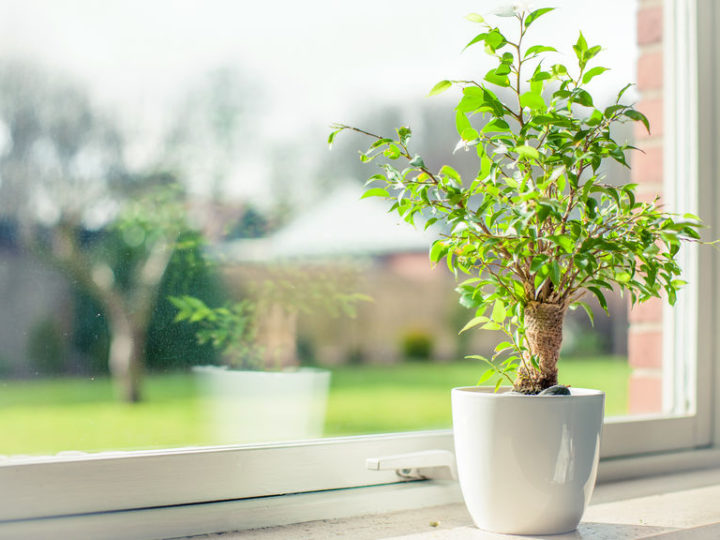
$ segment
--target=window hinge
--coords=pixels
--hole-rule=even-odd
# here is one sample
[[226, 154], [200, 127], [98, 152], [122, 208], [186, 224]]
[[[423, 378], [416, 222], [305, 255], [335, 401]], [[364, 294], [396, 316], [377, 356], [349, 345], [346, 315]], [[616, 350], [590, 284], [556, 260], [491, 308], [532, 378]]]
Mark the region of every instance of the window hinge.
[[395, 470], [398, 476], [406, 480], [429, 479], [448, 479], [453, 480], [457, 478], [455, 457], [452, 452], [445, 450], [430, 450], [424, 451], [371, 458], [366, 459], [367, 469], [379, 471]]

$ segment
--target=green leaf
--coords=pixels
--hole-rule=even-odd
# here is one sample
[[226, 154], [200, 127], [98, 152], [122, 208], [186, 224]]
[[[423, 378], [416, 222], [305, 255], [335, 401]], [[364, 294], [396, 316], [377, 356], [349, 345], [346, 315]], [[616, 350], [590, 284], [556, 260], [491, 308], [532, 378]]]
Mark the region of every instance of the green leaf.
[[508, 79], [507, 75], [498, 74], [496, 69], [494, 69], [487, 72], [484, 78], [484, 80], [499, 86], [506, 87], [510, 85], [509, 79]]
[[595, 77], [610, 69], [608, 68], [598, 66], [593, 68], [592, 68], [585, 73], [582, 80], [583, 84], [587, 84]]
[[566, 235], [554, 235], [549, 238], [558, 245], [567, 253], [572, 253], [575, 248], [575, 243], [570, 236]]
[[516, 297], [521, 299], [525, 297], [525, 292], [523, 287], [521, 283], [516, 280], [513, 280], [512, 283], [513, 290], [516, 296]]
[[598, 204], [597, 200], [593, 198], [588, 198], [586, 202], [586, 207], [588, 215], [591, 219], [596, 217], [597, 216], [597, 212]]
[[451, 81], [447, 80], [444, 80], [439, 82], [432, 88], [428, 94], [428, 96], [433, 96], [444, 92], [449, 89], [452, 85]]
[[585, 58], [584, 58], [586, 62], [595, 56], [602, 50], [601, 46], [597, 45], [592, 47], [591, 47], [587, 50], [585, 54]]
[[424, 168], [425, 166], [424, 162], [421, 156], [419, 155], [415, 155], [411, 161], [409, 163], [410, 166], [420, 168]]
[[535, 93], [531, 92], [526, 92], [519, 96], [519, 102], [522, 107], [527, 107], [533, 110], [546, 111], [546, 105], [544, 99], [539, 95]]
[[410, 128], [406, 127], [401, 127], [396, 130], [400, 141], [403, 145], [407, 145], [408, 142], [412, 134], [412, 132]]
[[557, 261], [552, 259], [550, 267], [550, 278], [552, 282], [555, 286], [559, 285], [561, 278], [561, 270]]
[[554, 77], [560, 77], [568, 74], [568, 72], [567, 67], [561, 64], [556, 64], [551, 67], [551, 71]]
[[618, 102], [619, 102], [621, 98], [628, 89], [635, 85], [632, 83], [628, 83], [627, 85], [620, 90], [616, 98]]
[[365, 186], [369, 185], [377, 181], [382, 181], [386, 183], [387, 179], [384, 175], [380, 174], [375, 174], [367, 179], [365, 183]]
[[360, 198], [361, 199], [372, 197], [391, 197], [388, 191], [384, 189], [380, 188], [371, 188], [364, 193]]
[[576, 89], [572, 97], [573, 101], [587, 107], [593, 107], [593, 100], [590, 94], [586, 91], [581, 89]]
[[541, 254], [534, 257], [531, 262], [530, 268], [531, 272], [536, 273], [541, 269], [548, 259], [548, 256], [544, 254]]
[[643, 124], [649, 134], [650, 132], [650, 127], [649, 122], [646, 116], [638, 111], [633, 109], [628, 109], [630, 110], [625, 111], [624, 115], [632, 120], [639, 121]]
[[495, 118], [486, 124], [482, 129], [483, 132], [488, 132], [499, 131], [501, 132], [510, 131], [510, 127], [506, 121], [500, 118]]
[[[511, 72], [511, 65], [512, 64], [503, 62], [494, 70], [496, 75], [501, 76], [506, 76], [510, 74]], [[507, 53], [505, 54], [509, 54], [511, 53]]]
[[485, 22], [485, 21], [484, 17], [479, 14], [475, 13], [471, 13], [467, 15], [466, 14], [465, 19], [471, 22], [477, 23], [481, 23]]
[[521, 145], [514, 148], [513, 150], [518, 154], [520, 158], [531, 159], [538, 159], [540, 155], [536, 148], [526, 145]]
[[541, 8], [533, 11], [529, 14], [525, 20], [525, 26], [528, 27], [536, 20], [543, 15], [552, 11], [556, 8]]
[[495, 368], [491, 367], [486, 370], [481, 376], [477, 383], [478, 386], [488, 381], [495, 373]]
[[553, 208], [549, 205], [538, 203], [537, 216], [538, 223], [542, 225], [545, 221], [551, 212]]
[[475, 36], [463, 49], [464, 50], [473, 45], [481, 41], [485, 41], [488, 35], [488, 33], [484, 32]]
[[447, 253], [449, 248], [446, 244], [439, 240], [436, 240], [432, 245], [429, 256], [431, 262], [436, 263]]
[[574, 49], [578, 58], [582, 58], [582, 55], [586, 52], [588, 47], [585, 39], [581, 31], [578, 38], [578, 39], [575, 45], [573, 45], [573, 49]]
[[594, 314], [591, 308], [587, 303], [580, 301], [575, 301], [570, 307], [573, 309], [577, 307], [582, 307], [588, 316], [590, 320], [592, 326], [594, 326]]
[[554, 47], [538, 45], [528, 47], [524, 55], [524, 59], [531, 55], [546, 52], [558, 52]]
[[339, 129], [330, 133], [329, 137], [328, 138], [328, 144], [330, 148], [332, 147], [334, 140], [335, 136], [342, 131], [343, 131], [343, 129]]
[[501, 323], [505, 320], [506, 316], [506, 311], [505, 306], [502, 300], [499, 299], [495, 301], [491, 317], [493, 321], [497, 323]]
[[479, 316], [472, 319], [461, 329], [459, 333], [461, 334], [470, 329], [478, 325], [483, 323], [487, 323], [489, 319], [485, 316]]
[[462, 131], [460, 135], [462, 140], [466, 142], [471, 142], [476, 141], [479, 137], [478, 131], [471, 127], [469, 127]]
[[461, 135], [465, 129], [472, 129], [472, 125], [466, 114], [457, 110], [456, 115], [456, 129], [458, 134]]
[[455, 169], [448, 165], [443, 165], [440, 170], [438, 174], [447, 176], [457, 181], [457, 182], [461, 182], [461, 177], [459, 173]]
[[506, 42], [505, 37], [496, 29], [495, 29], [488, 33], [485, 39], [486, 47], [494, 53], [497, 49], [502, 47]]
[[588, 290], [595, 295], [604, 311], [609, 314], [608, 305], [603, 293], [596, 287], [587, 287]]
[[400, 148], [393, 144], [391, 144], [383, 153], [384, 156], [390, 159], [397, 159], [401, 156], [401, 152]]
[[498, 324], [494, 322], [486, 322], [481, 328], [481, 329], [488, 330], [500, 330], [501, 328], [502, 327]]
[[620, 271], [615, 274], [614, 278], [618, 283], [622, 284], [626, 284], [631, 280], [632, 276], [629, 272], [624, 271]]

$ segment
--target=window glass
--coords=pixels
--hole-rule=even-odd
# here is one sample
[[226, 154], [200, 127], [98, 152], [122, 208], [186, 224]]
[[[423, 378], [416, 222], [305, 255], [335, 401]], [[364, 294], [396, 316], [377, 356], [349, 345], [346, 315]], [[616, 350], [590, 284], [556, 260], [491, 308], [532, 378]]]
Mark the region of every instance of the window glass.
[[[480, 49], [460, 52], [477, 29], [463, 15], [479, 9], [476, 2], [333, 2], [156, 2], [3, 1], [0, 68], [0, 299], [0, 455], [230, 444], [450, 427], [449, 388], [474, 384], [485, 368], [465, 355], [488, 353], [499, 339], [492, 332], [457, 332], [473, 314], [458, 304], [451, 273], [428, 262], [427, 251], [435, 233], [403, 224], [378, 199], [360, 199], [363, 182], [376, 171], [356, 158], [365, 141], [353, 136], [340, 137], [331, 153], [327, 148], [328, 125], [338, 120], [384, 134], [410, 124], [418, 152], [435, 168], [448, 161], [469, 175], [475, 166], [472, 153], [451, 154], [456, 142], [452, 96], [425, 97], [437, 80], [480, 78], [490, 64]], [[615, 136], [637, 142], [646, 152], [633, 154], [633, 173], [616, 164], [605, 169], [609, 183], [637, 182], [648, 199], [662, 192], [662, 9], [619, 0], [567, 2], [532, 27], [533, 40], [558, 46], [567, 63], [578, 32], [604, 47], [598, 63], [613, 68], [592, 84], [603, 106], [630, 80], [638, 84], [627, 94], [653, 122], [651, 136], [629, 128]], [[610, 318], [598, 309], [594, 328], [582, 310], [568, 314], [561, 363], [561, 382], [606, 390], [608, 416], [662, 411], [662, 310], [656, 303], [628, 312], [628, 298], [608, 296]]]

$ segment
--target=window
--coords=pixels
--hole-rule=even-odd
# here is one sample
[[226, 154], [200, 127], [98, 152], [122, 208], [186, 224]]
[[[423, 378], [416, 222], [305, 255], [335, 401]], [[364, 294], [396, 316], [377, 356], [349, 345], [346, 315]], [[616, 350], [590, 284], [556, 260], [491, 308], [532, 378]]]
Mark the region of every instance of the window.
[[[148, 522], [164, 512], [192, 512], [192, 505], [202, 505], [203, 510], [217, 516], [225, 515], [222, 508], [253, 508], [260, 515], [257, 498], [290, 493], [319, 492], [354, 487], [388, 484], [388, 489], [440, 490], [443, 497], [454, 497], [452, 489], [430, 483], [398, 486], [395, 471], [369, 471], [364, 468], [365, 458], [434, 448], [452, 449], [452, 442], [449, 430], [327, 439], [318, 441], [206, 447], [209, 435], [197, 432], [184, 439], [164, 439], [173, 423], [190, 421], [201, 409], [178, 409], [172, 398], [186, 391], [187, 379], [170, 377], [171, 384], [163, 390], [155, 390], [147, 384], [147, 391], [166, 392], [162, 406], [157, 408], [150, 428], [156, 438], [148, 444], [147, 440], [132, 440], [132, 424], [105, 425], [104, 431], [116, 432], [121, 438], [100, 443], [89, 439], [102, 418], [83, 424], [71, 422], [60, 430], [70, 435], [61, 450], [108, 450], [106, 453], [80, 455], [71, 452], [52, 457], [14, 457], [0, 462], [0, 484], [14, 489], [0, 493], [0, 530], [14, 531], [13, 527], [47, 527], [78, 526], [77, 518], [63, 518], [31, 523], [23, 521], [39, 517], [66, 516], [135, 509], [133, 516], [140, 522]], [[379, 95], [394, 103], [406, 95], [419, 95], [426, 86], [445, 76], [448, 69], [464, 70], [476, 60], [460, 56], [457, 65], [448, 66], [447, 62], [464, 43], [442, 49], [429, 39], [411, 44], [415, 57], [429, 59], [422, 69], [403, 63], [408, 51], [399, 47], [388, 52], [397, 63], [399, 86], [391, 91], [389, 85], [365, 82], [371, 75], [373, 67], [367, 52], [356, 51], [351, 60], [341, 55], [343, 38], [363, 41], [365, 33], [356, 28], [358, 17], [328, 2], [317, 8], [319, 15], [300, 30], [303, 40], [296, 50], [272, 45], [273, 39], [267, 40], [268, 50], [259, 48], [248, 73], [260, 72], [275, 54], [290, 60], [284, 69], [274, 71], [273, 89], [254, 92], [253, 85], [258, 84], [260, 78], [223, 69], [214, 71], [207, 86], [199, 84], [200, 92], [188, 94], [182, 104], [193, 118], [193, 130], [181, 124], [172, 127], [168, 141], [175, 145], [163, 168], [145, 167], [141, 180], [161, 188], [167, 186], [168, 175], [177, 170], [188, 171], [188, 181], [184, 186], [188, 193], [205, 195], [224, 190], [222, 182], [216, 181], [233, 169], [232, 150], [237, 141], [226, 138], [231, 127], [216, 119], [228, 119], [228, 112], [245, 105], [236, 101], [238, 87], [255, 96], [265, 94], [267, 101], [285, 95], [285, 108], [279, 108], [269, 115], [261, 102], [255, 102], [246, 114], [256, 114], [255, 130], [237, 135], [248, 150], [248, 165], [235, 178], [262, 176], [276, 182], [274, 192], [302, 199], [311, 207], [310, 215], [327, 215], [335, 207], [324, 208], [296, 177], [298, 169], [307, 170], [312, 167], [304, 153], [286, 142], [291, 137], [308, 138], [316, 132], [319, 142], [324, 138], [323, 124], [315, 131], [306, 132], [306, 126], [292, 126], [301, 109], [310, 116], [318, 115], [319, 102], [331, 102], [330, 113], [343, 115], [340, 119], [365, 124], [373, 121], [364, 110], [376, 110], [375, 101]], [[711, 436], [717, 405], [711, 400], [713, 379], [712, 359], [719, 349], [714, 337], [718, 321], [713, 306], [718, 303], [702, 300], [717, 297], [718, 291], [714, 279], [717, 256], [711, 249], [688, 251], [686, 269], [698, 275], [689, 279], [691, 283], [674, 314], [666, 312], [663, 318], [666, 362], [649, 366], [636, 366], [635, 382], [642, 376], [657, 380], [662, 369], [661, 400], [656, 393], [651, 395], [662, 405], [636, 411], [653, 415], [614, 418], [606, 424], [602, 450], [606, 475], [620, 474], [627, 465], [621, 458], [634, 455], [703, 448], [716, 443]], [[708, 237], [717, 236], [718, 224], [713, 222], [717, 196], [712, 182], [718, 167], [715, 156], [720, 155], [717, 129], [718, 111], [712, 99], [720, 85], [717, 79], [719, 70], [711, 53], [719, 45], [712, 29], [720, 23], [720, 10], [711, 2], [667, 1], [662, 8], [655, 2], [639, 2], [640, 16], [655, 16], [657, 9], [663, 10], [663, 47], [649, 43], [640, 51], [663, 55], [665, 74], [663, 105], [666, 111], [663, 141], [665, 190], [669, 200], [674, 200], [680, 211], [695, 211], [709, 221]], [[36, 164], [53, 163], [51, 173], [72, 166], [76, 181], [59, 194], [52, 183], [35, 187], [30, 213], [49, 216], [46, 223], [34, 223], [40, 233], [51, 223], [59, 228], [58, 213], [52, 201], [67, 201], [65, 210], [71, 211], [75, 203], [102, 201], [85, 218], [82, 242], [98, 241], [94, 235], [106, 225], [106, 216], [116, 211], [117, 202], [109, 193], [119, 185], [122, 193], [128, 193], [133, 180], [127, 173], [137, 171], [127, 164], [152, 162], [153, 156], [148, 156], [154, 133], [163, 131], [165, 118], [137, 97], [135, 113], [124, 119], [132, 124], [124, 129], [138, 129], [142, 136], [125, 149], [122, 164], [129, 170], [121, 170], [117, 147], [119, 134], [99, 120], [90, 127], [101, 135], [102, 146], [96, 140], [67, 164], [41, 136], [32, 150], [42, 157]], [[204, 230], [209, 237], [219, 238], [228, 233], [223, 229], [228, 222], [237, 224], [234, 235], [243, 239], [241, 254], [235, 254], [230, 244], [211, 243], [211, 253], [220, 261], [240, 261], [244, 264], [226, 265], [222, 271], [243, 276], [241, 282], [251, 281], [249, 274], [257, 270], [255, 255], [268, 247], [262, 245], [263, 235], [257, 232], [264, 226], [261, 208], [256, 209], [258, 216], [245, 211], [240, 219], [225, 221], [222, 205], [212, 205], [206, 202], [192, 206], [185, 216], [190, 224], [208, 216], [215, 227]], [[161, 64], [153, 54], [144, 53], [144, 47], [153, 41], [167, 52], [179, 47], [178, 42], [160, 40], [149, 26], [146, 34], [125, 35], [122, 24], [113, 30], [119, 35], [107, 35], [107, 40], [116, 39], [124, 46], [114, 49], [115, 58], [134, 65], [139, 57], [144, 58], [138, 69], [151, 83], [153, 74], [160, 72], [155, 89], [181, 81], [185, 75], [169, 64]], [[160, 209], [189, 209], [171, 206], [173, 193], [158, 189], [151, 194], [158, 199], [136, 199], [128, 207], [127, 223], [119, 231], [120, 239], [131, 246], [142, 247], [150, 234], [157, 235], [157, 227], [167, 226], [162, 220], [178, 217], [161, 215]], [[96, 65], [102, 98], [110, 102], [127, 97], [120, 84], [129, 75], [125, 69], [108, 69], [104, 56], [110, 49], [99, 47], [95, 50], [80, 42], [82, 53], [67, 56], [76, 59], [68, 64], [71, 70], [80, 70], [85, 65]], [[14, 291], [25, 296], [16, 303], [30, 307], [42, 302], [61, 301], [66, 291], [57, 275], [49, 276], [46, 266], [37, 263], [33, 268], [31, 286], [15, 287]], [[425, 274], [418, 270], [418, 258], [411, 253], [397, 253], [396, 246], [391, 254], [363, 260], [368, 272], [379, 272], [379, 260], [397, 276], [415, 280], [425, 279]], [[34, 339], [23, 344], [39, 368], [57, 359], [57, 354], [46, 347], [30, 354], [31, 344], [47, 344], [66, 330], [55, 320], [33, 328]], [[292, 5], [279, 21], [275, 17], [265, 29], [251, 24], [241, 27], [257, 40], [272, 32], [297, 32], [297, 20], [305, 20], [304, 7]], [[302, 245], [294, 234], [305, 225], [312, 231], [317, 224], [309, 221], [293, 222], [293, 227], [276, 237], [276, 248], [287, 254], [299, 246], [305, 254], [317, 246]], [[325, 84], [306, 87], [298, 83], [298, 67], [303, 57], [314, 56], [324, 61], [317, 74]], [[195, 8], [188, 8], [184, 15], [166, 19], [167, 25], [180, 24], [175, 34], [158, 34], [187, 36], [189, 32], [203, 32], [202, 24], [211, 24], [201, 17], [194, 22]], [[374, 431], [394, 432], [408, 429], [446, 427], [441, 419], [428, 425], [402, 425], [396, 420], [380, 428], [354, 427], [343, 433], [341, 427], [334, 434], [348, 435]], [[428, 13], [417, 7], [412, 15], [397, 7], [397, 33], [412, 32], [413, 25], [428, 21]], [[368, 104], [359, 101], [357, 117], [346, 116], [340, 107], [350, 86], [359, 86], [365, 93]], [[475, 8], [471, 7], [439, 10], [429, 17], [438, 27], [447, 21], [447, 28], [454, 29], [465, 12]], [[408, 325], [403, 339], [413, 351], [427, 351], [428, 341], [421, 325]], [[343, 325], [322, 319], [288, 320], [279, 315], [277, 325], [302, 325], [302, 331], [312, 332], [313, 321], [324, 321], [318, 325], [326, 328], [333, 323], [333, 336], [341, 332]], [[58, 84], [58, 102], [82, 110], [83, 104], [70, 83]], [[246, 199], [267, 197], [267, 185], [258, 186], [238, 180], [231, 185]], [[266, 151], [258, 143], [268, 131], [281, 143], [275, 154], [259, 160], [253, 158]], [[616, 2], [601, 8], [607, 18], [617, 25], [617, 13], [620, 9], [634, 25], [627, 3]], [[75, 310], [84, 313], [82, 321], [92, 320], [93, 304], [85, 297], [77, 297]], [[226, 34], [219, 33], [218, 48], [231, 47], [237, 33], [233, 25], [223, 27]], [[659, 470], [663, 465], [663, 456], [633, 464], [636, 470]], [[330, 27], [336, 45], [314, 40], [316, 29]], [[649, 107], [658, 98], [657, 89], [640, 85], [641, 97]], [[28, 452], [29, 442], [13, 440], [18, 445], [2, 451], [9, 454], [42, 453], [44, 450]], [[15, 388], [22, 388], [25, 382], [7, 378], [2, 381], [6, 396]], [[321, 352], [329, 362], [338, 354], [330, 338]], [[187, 58], [187, 63], [205, 66], [207, 50]], [[101, 28], [102, 12], [86, 5], [85, 12]], [[224, 113], [217, 117], [208, 111], [207, 94], [215, 96], [209, 104], [219, 105]], [[407, 117], [417, 116], [432, 130], [434, 118], [410, 110]], [[132, 126], [134, 118], [152, 118], [151, 128]], [[602, 43], [615, 42], [615, 36], [591, 35], [588, 29], [588, 37]], [[165, 321], [154, 321], [179, 331], [172, 321], [176, 311], [166, 313]], [[99, 188], [91, 181], [99, 170], [103, 171], [105, 180]], [[83, 518], [89, 520], [116, 519], [120, 514], [106, 514]], [[93, 348], [102, 346], [101, 340], [91, 340], [84, 350], [90, 356]], [[695, 461], [716, 459], [711, 451], [701, 455], [693, 454]], [[313, 275], [325, 269], [305, 266], [302, 276]], [[100, 282], [109, 275], [99, 267], [92, 279]], [[127, 381], [132, 382], [136, 365], [127, 365]], [[357, 81], [341, 79], [340, 73], [357, 73]], [[268, 507], [290, 501], [271, 498], [266, 500]], [[182, 339], [188, 348], [192, 343], [193, 333], [185, 333]], [[119, 389], [132, 398], [133, 384], [128, 384]], [[346, 62], [355, 64], [352, 71], [342, 71], [339, 66]], [[160, 342], [158, 358], [171, 354]], [[144, 404], [128, 405], [131, 414], [141, 410]], [[78, 397], [83, 393], [79, 389], [68, 388], [64, 391]], [[6, 255], [17, 249], [17, 243], [4, 246]], [[365, 4], [371, 15], [370, 20], [377, 21], [377, 11]], [[621, 73], [616, 74], [620, 83], [634, 76]], [[223, 4], [218, 3], [218, 9], [210, 18], [221, 17]], [[394, 73], [375, 75], [383, 80], [395, 78]], [[423, 498], [407, 494], [408, 505]], [[157, 448], [135, 451], [121, 451], [150, 445]], [[3, 405], [8, 416], [17, 402]], [[48, 405], [52, 407], [51, 387], [46, 387]], [[82, 280], [82, 268], [72, 275], [76, 281]], [[272, 162], [279, 164], [270, 174], [265, 169]], [[62, 420], [62, 415], [53, 418], [53, 430]], [[320, 515], [304, 508], [308, 512], [298, 519]], [[369, 352], [356, 350], [355, 361]], [[13, 134], [6, 122], [6, 142]], [[31, 72], [24, 72], [23, 79], [33, 81]], [[589, 7], [568, 7], [564, 9], [584, 11]], [[384, 236], [380, 233], [374, 242], [375, 249]], [[45, 453], [55, 453], [59, 448], [47, 447]], [[436, 339], [434, 346], [442, 350], [443, 342]], [[633, 62], [626, 62], [623, 69], [632, 70]], [[383, 6], [394, 17], [396, 8]], [[213, 441], [222, 444], [230, 442], [221, 437]], [[183, 254], [190, 257], [199, 252], [189, 250]], [[441, 35], [438, 43], [445, 43], [450, 39]], [[11, 229], [17, 225], [7, 220], [5, 225]], [[381, 114], [386, 118], [397, 113], [391, 111]], [[340, 152], [331, 154], [329, 160], [336, 160]], [[197, 349], [196, 354], [209, 354], [207, 350]], [[202, 420], [195, 424], [203, 428], [208, 425]], [[84, 404], [101, 412], [101, 406]], [[48, 14], [59, 8], [48, 5]], [[192, 237], [185, 237], [191, 246], [195, 246]], [[11, 343], [16, 337], [8, 336], [4, 342]], [[397, 282], [390, 282], [388, 287], [397, 289]], [[171, 450], [163, 449], [174, 445], [183, 448]], [[406, 116], [403, 112], [395, 123], [401, 122]], [[344, 241], [357, 246], [358, 239]], [[7, 169], [3, 178], [13, 178]], [[227, 410], [232, 406], [221, 403], [221, 408]], [[326, 171], [333, 167], [330, 162], [324, 166]], [[11, 215], [10, 198], [6, 215]], [[436, 69], [428, 66], [436, 62], [440, 66]], [[658, 324], [644, 329], [658, 330]], [[144, 221], [131, 220], [144, 215]], [[276, 436], [263, 435], [263, 441]], [[379, 401], [379, 394], [368, 401]], [[6, 83], [15, 79], [2, 77]], [[107, 171], [117, 171], [117, 178]], [[74, 406], [83, 407], [79, 399]], [[327, 122], [339, 119], [329, 116]], [[124, 20], [132, 18], [124, 12]], [[123, 313], [116, 316], [121, 323]], [[379, 495], [377, 500], [388, 501]], [[355, 283], [350, 280], [339, 284]], [[357, 173], [367, 175], [363, 169]], [[77, 444], [87, 444], [79, 449]], [[649, 139], [648, 148], [654, 143]], [[274, 312], [269, 308], [268, 317]]]

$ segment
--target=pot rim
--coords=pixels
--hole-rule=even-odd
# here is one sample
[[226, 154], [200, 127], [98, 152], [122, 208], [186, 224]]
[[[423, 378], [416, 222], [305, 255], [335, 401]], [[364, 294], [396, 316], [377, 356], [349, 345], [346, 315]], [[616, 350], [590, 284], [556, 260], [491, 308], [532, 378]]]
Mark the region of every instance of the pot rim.
[[525, 399], [540, 398], [542, 399], [551, 398], [555, 401], [560, 400], [591, 398], [605, 395], [605, 392], [601, 390], [573, 387], [569, 387], [571, 395], [538, 395], [510, 394], [511, 388], [507, 387], [500, 388], [496, 393], [494, 386], [465, 386], [463, 387], [457, 387], [452, 389], [452, 394], [467, 396], [470, 399]]

